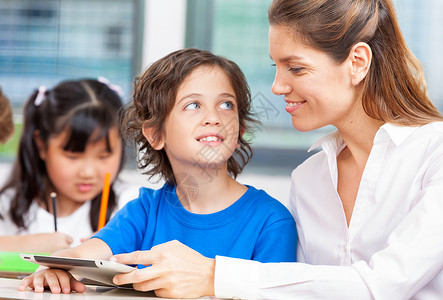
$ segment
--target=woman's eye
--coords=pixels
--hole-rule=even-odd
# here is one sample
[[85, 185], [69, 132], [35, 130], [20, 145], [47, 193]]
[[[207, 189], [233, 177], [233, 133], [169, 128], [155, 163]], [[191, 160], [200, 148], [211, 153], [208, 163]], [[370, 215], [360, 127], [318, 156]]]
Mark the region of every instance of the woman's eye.
[[231, 110], [233, 109], [234, 105], [232, 102], [228, 101], [227, 102], [223, 102], [220, 106], [222, 109]]
[[192, 103], [191, 103], [185, 106], [185, 109], [190, 110], [194, 110], [200, 108], [199, 104], [195, 102], [194, 102]]
[[296, 67], [292, 68], [294, 67], [289, 67], [289, 71], [295, 73], [299, 73], [304, 69], [301, 67]]

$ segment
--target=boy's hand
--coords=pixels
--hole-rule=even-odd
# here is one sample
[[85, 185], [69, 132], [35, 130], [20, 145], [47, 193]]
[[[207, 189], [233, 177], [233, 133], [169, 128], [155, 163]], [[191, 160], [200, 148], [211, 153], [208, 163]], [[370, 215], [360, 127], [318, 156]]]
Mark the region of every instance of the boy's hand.
[[133, 284], [134, 289], [141, 291], [145, 291], [154, 290], [155, 294], [160, 297], [177, 298], [194, 298], [214, 295], [214, 282], [215, 260], [205, 257], [193, 250], [177, 241], [173, 241], [153, 247], [150, 251], [138, 251], [126, 254], [114, 255], [110, 260], [125, 264], [141, 264], [149, 267], [124, 274], [114, 276], [114, 283], [119, 285], [124, 284]]
[[47, 268], [46, 267], [39, 270], [29, 276], [23, 278], [18, 289], [20, 291], [24, 291], [28, 286], [32, 289], [37, 293], [42, 293], [45, 287], [49, 287], [53, 294], [58, 294], [62, 293], [67, 294], [73, 291], [81, 293], [85, 291], [86, 288], [84, 284], [78, 281], [68, 272], [64, 270], [59, 269]]

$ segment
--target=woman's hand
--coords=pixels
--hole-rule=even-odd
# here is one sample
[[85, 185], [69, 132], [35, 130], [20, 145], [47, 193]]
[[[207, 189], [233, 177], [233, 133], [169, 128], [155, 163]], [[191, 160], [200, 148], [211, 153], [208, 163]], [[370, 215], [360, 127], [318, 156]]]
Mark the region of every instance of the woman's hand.
[[177, 241], [173, 241], [153, 247], [150, 251], [138, 251], [126, 254], [121, 254], [113, 256], [110, 260], [125, 264], [141, 264], [149, 267], [124, 274], [114, 276], [114, 283], [119, 285], [126, 284], [133, 284], [134, 289], [141, 291], [145, 291], [154, 290], [155, 294], [160, 297], [179, 298], [194, 298], [214, 295], [214, 283], [215, 261], [214, 259], [207, 258], [195, 251]]
[[18, 289], [20, 291], [24, 291], [28, 286], [32, 289], [37, 293], [42, 293], [45, 287], [49, 287], [53, 294], [57, 294], [61, 293], [67, 294], [73, 291], [81, 293], [85, 291], [86, 288], [84, 284], [78, 281], [68, 272], [64, 270], [59, 269], [55, 269], [43, 267], [31, 275], [23, 278]]

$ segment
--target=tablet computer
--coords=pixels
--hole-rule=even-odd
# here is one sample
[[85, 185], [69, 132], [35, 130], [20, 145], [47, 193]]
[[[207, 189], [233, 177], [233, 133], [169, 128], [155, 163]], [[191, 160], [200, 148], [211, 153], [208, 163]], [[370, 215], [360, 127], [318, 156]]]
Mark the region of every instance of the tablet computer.
[[26, 254], [20, 254], [20, 256], [23, 260], [44, 266], [66, 270], [68, 271], [79, 280], [84, 278], [106, 284], [115, 286], [112, 281], [113, 277], [118, 274], [127, 273], [136, 270], [136, 268], [115, 262], [103, 260], [85, 259], [72, 258], [53, 256], [49, 256]]

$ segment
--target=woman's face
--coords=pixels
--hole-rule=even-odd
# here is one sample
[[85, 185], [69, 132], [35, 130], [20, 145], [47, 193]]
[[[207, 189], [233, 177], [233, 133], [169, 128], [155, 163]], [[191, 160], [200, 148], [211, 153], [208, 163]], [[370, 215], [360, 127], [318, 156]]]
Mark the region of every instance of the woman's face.
[[272, 88], [273, 93], [277, 95], [283, 95], [286, 103], [286, 111], [291, 115], [294, 128], [301, 131], [308, 131], [320, 128], [327, 125], [341, 126], [352, 121], [356, 111], [360, 111], [357, 106], [356, 90], [351, 81], [351, 65], [348, 59], [340, 65], [334, 61], [325, 53], [308, 46], [299, 39], [294, 34], [287, 26], [270, 26], [269, 35], [269, 45], [270, 55], [276, 66], [275, 79]]

